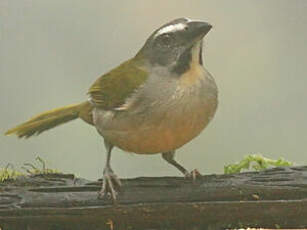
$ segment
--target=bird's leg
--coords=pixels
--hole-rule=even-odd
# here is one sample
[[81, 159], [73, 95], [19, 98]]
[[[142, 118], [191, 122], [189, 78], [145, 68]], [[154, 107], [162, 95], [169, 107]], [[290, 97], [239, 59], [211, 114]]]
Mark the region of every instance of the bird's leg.
[[113, 145], [112, 145], [106, 141], [104, 141], [107, 152], [107, 157], [106, 164], [103, 171], [103, 176], [102, 187], [99, 193], [99, 198], [102, 198], [109, 194], [110, 194], [112, 200], [114, 201], [116, 200], [117, 192], [116, 190], [121, 186], [121, 183], [119, 179], [113, 171], [110, 164], [111, 156], [111, 152], [113, 148]]
[[202, 175], [197, 171], [199, 170], [195, 169], [191, 172], [189, 172], [181, 165], [174, 159], [175, 155], [175, 151], [172, 151], [168, 152], [162, 153], [162, 158], [168, 162], [170, 164], [174, 166], [183, 173], [186, 178], [192, 178], [194, 180], [197, 178], [195, 177]]
[[171, 152], [162, 153], [162, 158], [168, 162], [170, 164], [174, 166], [179, 170], [186, 176], [186, 175], [190, 173], [174, 159], [175, 155], [175, 151], [169, 151]]

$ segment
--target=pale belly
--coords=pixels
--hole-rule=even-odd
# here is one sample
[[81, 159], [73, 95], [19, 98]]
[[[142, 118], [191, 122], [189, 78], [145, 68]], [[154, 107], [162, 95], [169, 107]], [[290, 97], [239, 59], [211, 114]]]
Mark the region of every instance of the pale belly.
[[108, 112], [96, 109], [94, 113], [94, 118], [97, 130], [104, 138], [115, 146], [126, 151], [142, 154], [151, 154], [171, 151], [179, 148], [200, 134], [200, 133], [207, 125], [214, 115], [216, 108], [216, 100], [200, 100], [196, 102], [173, 105], [171, 108], [163, 110], [153, 109], [153, 111], [148, 111], [145, 115], [141, 115], [125, 113], [118, 113]]

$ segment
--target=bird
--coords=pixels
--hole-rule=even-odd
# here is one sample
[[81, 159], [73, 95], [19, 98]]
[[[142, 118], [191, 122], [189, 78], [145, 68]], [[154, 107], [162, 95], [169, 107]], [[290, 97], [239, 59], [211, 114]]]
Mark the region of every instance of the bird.
[[126, 152], [146, 155], [155, 154], [161, 154], [163, 159], [178, 169], [187, 179], [193, 174], [175, 160], [175, 151], [199, 135], [213, 118], [216, 112], [218, 103], [218, 91], [216, 83], [213, 77], [204, 66], [203, 59], [203, 42], [205, 35], [211, 30], [212, 25], [204, 21], [194, 20], [183, 17], [171, 21], [161, 26], [152, 33], [138, 52], [131, 58], [98, 78], [87, 91], [88, 98], [83, 102], [62, 107], [38, 114], [27, 121], [7, 131], [6, 135], [14, 134], [21, 138], [28, 138], [75, 119], [79, 118], [95, 128], [102, 137], [107, 154], [103, 172], [101, 189], [98, 198], [111, 197], [112, 201], [116, 201], [121, 185], [121, 181], [111, 168], [111, 150], [116, 147]]

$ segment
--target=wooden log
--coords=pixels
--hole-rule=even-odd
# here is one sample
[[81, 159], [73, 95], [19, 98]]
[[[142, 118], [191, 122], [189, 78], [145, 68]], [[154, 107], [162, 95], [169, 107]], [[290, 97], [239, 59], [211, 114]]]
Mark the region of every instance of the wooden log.
[[93, 230], [166, 229], [213, 229], [247, 227], [284, 228], [307, 228], [307, 166], [295, 167], [275, 168], [259, 172], [252, 172], [228, 175], [211, 175], [203, 176], [194, 181], [176, 177], [124, 179], [122, 189], [118, 197], [118, 204], [114, 206], [110, 200], [97, 200], [97, 193], [100, 188], [100, 183], [76, 178], [72, 175], [56, 174], [21, 177], [14, 181], [10, 181], [0, 184], [0, 229], [5, 230], [15, 230], [19, 229], [36, 230], [40, 229], [53, 230], [77, 230], [82, 229]]

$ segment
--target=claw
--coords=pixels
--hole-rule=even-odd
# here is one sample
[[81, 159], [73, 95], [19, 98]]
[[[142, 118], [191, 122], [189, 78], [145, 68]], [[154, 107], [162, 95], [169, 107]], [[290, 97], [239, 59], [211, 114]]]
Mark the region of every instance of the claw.
[[113, 202], [115, 202], [117, 197], [118, 191], [122, 184], [118, 177], [116, 175], [111, 168], [105, 168], [103, 175], [102, 187], [98, 195], [99, 200], [100, 199], [102, 199], [107, 196], [108, 196], [111, 198]]
[[192, 170], [191, 172], [187, 172], [185, 175], [185, 178], [190, 179], [192, 179], [194, 182], [197, 178], [201, 177], [201, 176], [200, 172], [196, 169]]

